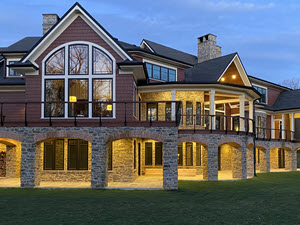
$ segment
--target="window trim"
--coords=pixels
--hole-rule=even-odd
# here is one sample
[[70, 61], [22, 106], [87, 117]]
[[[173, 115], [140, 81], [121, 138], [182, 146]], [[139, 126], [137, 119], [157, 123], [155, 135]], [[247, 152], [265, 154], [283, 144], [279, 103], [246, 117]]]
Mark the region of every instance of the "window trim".
[[[89, 75], [90, 71], [90, 62], [92, 58], [90, 58], [90, 46], [86, 44], [83, 44], [80, 43], [76, 44], [70, 44], [67, 46], [68, 50], [68, 56], [67, 60], [68, 58], [67, 72], [68, 70], [67, 74], [70, 76], [85, 76]], [[85, 74], [71, 74], [70, 65], [70, 48], [73, 46], [77, 46], [75, 45], [79, 45], [86, 46], [87, 48], [87, 71], [89, 71]], [[65, 50], [66, 52], [66, 47]], [[93, 49], [93, 46], [92, 47]]]
[[[112, 58], [103, 51], [100, 49], [94, 46], [92, 46], [92, 59], [91, 57], [92, 63], [92, 75], [112, 75], [113, 73], [113, 62]], [[94, 49], [98, 50], [108, 57], [111, 61], [112, 65], [112, 72], [110, 73], [94, 73]]]
[[21, 58], [6, 58], [5, 61], [5, 78], [20, 78], [18, 79], [23, 78], [25, 77], [21, 74], [21, 76], [10, 76], [9, 74], [10, 68], [8, 66], [10, 65], [9, 62], [17, 62], [21, 60]]
[[77, 148], [78, 146], [77, 151], [78, 151], [77, 154], [78, 157], [79, 153], [79, 141], [83, 141], [80, 139], [74, 139], [70, 138], [72, 139], [68, 139], [68, 143], [67, 147], [68, 145], [67, 160], [67, 171], [88, 171], [89, 169], [89, 142], [87, 141], [86, 140], [87, 144], [87, 169], [79, 169], [79, 163], [78, 165], [79, 160], [77, 157], [76, 165], [76, 169], [70, 169], [70, 159], [69, 161], [70, 153], [70, 146], [69, 142], [73, 140], [76, 140], [77, 142]]
[[[66, 88], [65, 79], [53, 79], [55, 78], [47, 79], [47, 77], [44, 81], [44, 95], [46, 98], [46, 81], [51, 80], [63, 80], [64, 86], [64, 88]], [[58, 117], [59, 116], [52, 116], [51, 114], [51, 118], [64, 118], [65, 116], [66, 115], [62, 116]], [[43, 112], [45, 116], [45, 114], [46, 108], [44, 103], [43, 106], [44, 104], [44, 112]], [[63, 101], [62, 104], [64, 104]], [[65, 114], [65, 111], [64, 112]]]
[[[65, 47], [61, 47], [61, 48], [52, 53], [48, 58], [47, 56], [47, 58], [43, 63], [43, 65], [45, 69], [45, 74], [43, 75], [48, 76], [62, 76], [66, 74], [65, 71], [66, 73], [66, 60], [65, 62], [66, 57], [65, 56], [66, 52]], [[59, 51], [62, 49], [64, 49], [64, 73], [62, 74], [47, 74], [46, 69], [46, 64], [47, 62], [50, 58], [51, 57]]]
[[[89, 90], [91, 90], [92, 86], [92, 82], [90, 82], [94, 78], [102, 78], [106, 79], [111, 78], [113, 83], [112, 82], [113, 92], [112, 101], [116, 101], [116, 70], [117, 72], [116, 60], [110, 52], [102, 47], [94, 43], [83, 41], [72, 41], [74, 42], [69, 42], [61, 45], [55, 48], [50, 52], [46, 55], [42, 62], [42, 84], [41, 97], [41, 101], [44, 102], [45, 98], [44, 93], [45, 89], [44, 85], [45, 79], [65, 79], [65, 84], [68, 83], [68, 79], [71, 78], [80, 79], [80, 78], [84, 79], [85, 78], [89, 80]], [[75, 44], [85, 44], [89, 46], [89, 59], [92, 57], [92, 52], [91, 50], [93, 46], [99, 49], [109, 56], [112, 60], [113, 64], [113, 74], [97, 75], [92, 75], [92, 67], [91, 65], [93, 60], [88, 61], [89, 65], [89, 71], [88, 75], [68, 75], [68, 65], [65, 66], [65, 75], [45, 75], [45, 61], [55, 52], [60, 49], [64, 47], [65, 49], [65, 62], [67, 62], [69, 53], [68, 52], [68, 46]], [[65, 112], [65, 117], [60, 117], [56, 119], [73, 119], [73, 117], [68, 117], [68, 103], [64, 103], [66, 104], [64, 108]], [[104, 117], [101, 119], [116, 119], [116, 110], [115, 103], [113, 103], [113, 110], [112, 117]], [[89, 112], [88, 117], [78, 118], [79, 119], [92, 119], [92, 107], [92, 103], [89, 103], [88, 108], [89, 106]], [[41, 104], [41, 119], [47, 119], [50, 117], [45, 117], [44, 112], [44, 104]], [[65, 87], [65, 101], [67, 102], [70, 100], [67, 99], [69, 95], [68, 88]], [[92, 101], [92, 93], [93, 92], [89, 91], [88, 95], [90, 101]]]
[[[89, 91], [90, 93], [89, 86], [89, 79], [87, 78], [69, 78], [68, 81], [68, 100], [69, 102], [70, 94], [70, 90], [69, 92], [70, 85], [70, 81], [73, 80], [87, 80], [87, 88], [88, 102], [89, 100]], [[82, 104], [87, 104], [88, 108], [87, 106], [87, 116], [82, 116], [82, 117], [80, 116], [79, 118], [88, 118], [89, 114], [89, 103], [84, 103]], [[75, 116], [75, 115], [73, 116], [69, 116], [69, 112], [70, 113], [68, 109], [68, 118], [74, 118]], [[69, 108], [70, 104], [74, 104], [72, 103], [67, 103], [68, 107], [69, 110]], [[78, 117], [77, 115], [76, 117]]]

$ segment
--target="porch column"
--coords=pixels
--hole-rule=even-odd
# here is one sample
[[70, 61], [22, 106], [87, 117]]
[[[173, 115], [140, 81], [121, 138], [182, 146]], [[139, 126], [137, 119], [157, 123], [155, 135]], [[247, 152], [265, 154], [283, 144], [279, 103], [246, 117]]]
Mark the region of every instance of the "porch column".
[[254, 160], [253, 151], [253, 147], [248, 147], [247, 150], [247, 161], [246, 159], [247, 167], [247, 177], [253, 177], [254, 175]]
[[[239, 114], [240, 112], [240, 117], [245, 117], [245, 95], [241, 95], [240, 98], [240, 110]], [[244, 119], [241, 118], [240, 121], [240, 131], [245, 131], [245, 123]]]
[[291, 164], [291, 169], [292, 171], [296, 171], [297, 169], [297, 149], [292, 149], [291, 152], [292, 156], [291, 154], [292, 159]]
[[282, 131], [280, 132], [282, 132], [281, 136], [282, 134], [282, 139], [286, 139], [285, 132], [286, 134], [285, 129], [285, 114], [282, 114]]
[[249, 103], [249, 119], [251, 119], [252, 119], [252, 120], [249, 120], [249, 124], [248, 122], [249, 128], [249, 132], [253, 133], [251, 132], [253, 132], [253, 118], [254, 118], [253, 115], [253, 101], [250, 100]]
[[290, 171], [292, 170], [293, 156], [293, 149], [289, 150], [285, 149], [285, 170]]
[[[211, 90], [210, 93], [210, 115], [215, 115], [215, 90]], [[214, 130], [215, 130], [215, 118], [216, 120], [215, 116], [211, 118], [210, 117], [211, 123], [211, 129]]]
[[295, 124], [294, 121], [295, 123], [294, 118], [294, 113], [291, 113], [291, 140], [294, 140]]
[[212, 181], [217, 181], [218, 179], [218, 146], [214, 145], [216, 144], [212, 144], [208, 146], [207, 151], [207, 180]]
[[271, 115], [271, 139], [274, 139], [275, 137], [274, 124], [274, 117], [275, 116]]
[[107, 177], [108, 153], [107, 155], [108, 150], [107, 148], [109, 147], [103, 139], [103, 137], [101, 137], [97, 136], [96, 138], [95, 136], [92, 142], [92, 150], [91, 177], [91, 188], [97, 189], [106, 187], [108, 181]]
[[[171, 105], [171, 111], [172, 121], [175, 121], [176, 119], [176, 105], [177, 104], [173, 103]], [[177, 91], [173, 90], [171, 92], [171, 97], [172, 101], [175, 101], [176, 92]]]
[[259, 168], [260, 172], [270, 172], [270, 149], [259, 149], [260, 159]]

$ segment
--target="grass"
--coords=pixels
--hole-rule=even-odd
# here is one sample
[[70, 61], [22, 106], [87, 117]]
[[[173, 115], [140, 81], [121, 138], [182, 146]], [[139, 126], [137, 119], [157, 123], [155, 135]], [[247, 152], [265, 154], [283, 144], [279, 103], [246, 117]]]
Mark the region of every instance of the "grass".
[[70, 189], [0, 189], [0, 224], [71, 224], [165, 224], [286, 224], [300, 224], [300, 172], [290, 172], [288, 173], [277, 173], [261, 174], [250, 180], [218, 182], [201, 182], [185, 181], [179, 182], [179, 191], [134, 191], [112, 190]]

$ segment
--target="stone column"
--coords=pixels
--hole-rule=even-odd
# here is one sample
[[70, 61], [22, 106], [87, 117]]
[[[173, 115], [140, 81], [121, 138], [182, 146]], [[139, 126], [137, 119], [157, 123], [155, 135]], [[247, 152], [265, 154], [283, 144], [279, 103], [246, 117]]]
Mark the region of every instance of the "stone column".
[[163, 143], [163, 188], [166, 190], [173, 190], [178, 189], [178, 142], [177, 144], [178, 136], [178, 130], [177, 128], [175, 129], [169, 129], [169, 133], [165, 134], [165, 139]]
[[285, 170], [290, 171], [292, 170], [292, 150], [289, 150], [285, 149]]
[[253, 177], [254, 175], [254, 162], [253, 151], [253, 147], [248, 147], [247, 150], [247, 177]]
[[238, 148], [236, 147], [232, 147], [232, 178], [245, 179], [247, 178], [247, 153], [246, 148], [242, 147]]
[[297, 150], [292, 150], [291, 153], [292, 160], [291, 163], [292, 161], [291, 165], [291, 169], [292, 171], [296, 171], [297, 169]]
[[212, 181], [217, 181], [218, 179], [218, 146], [214, 145], [216, 144], [212, 144], [208, 146], [207, 151], [207, 180]]
[[35, 171], [35, 161], [36, 145], [33, 139], [33, 135], [30, 134], [25, 137], [21, 145], [21, 152], [22, 150], [21, 157], [21, 187], [24, 188], [30, 188], [35, 187], [36, 182], [35, 181], [36, 177], [35, 176], [36, 169]]
[[35, 164], [34, 162], [35, 168], [34, 167], [35, 171], [35, 187], [39, 186], [40, 185], [41, 177], [41, 170], [43, 166], [42, 153], [42, 143], [37, 143], [35, 147]]
[[259, 167], [260, 172], [270, 172], [270, 150], [268, 149], [269, 150], [263, 149], [259, 149], [260, 158], [260, 162]]
[[92, 142], [92, 153], [91, 174], [91, 188], [97, 189], [106, 187], [108, 182], [107, 173], [108, 157], [107, 150], [108, 152], [107, 145], [101, 136], [94, 136], [94, 138]]

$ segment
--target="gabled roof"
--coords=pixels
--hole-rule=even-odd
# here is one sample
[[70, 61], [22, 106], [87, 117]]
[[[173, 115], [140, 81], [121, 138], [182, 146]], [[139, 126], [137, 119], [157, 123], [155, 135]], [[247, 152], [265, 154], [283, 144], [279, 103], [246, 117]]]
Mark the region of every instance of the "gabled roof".
[[274, 111], [287, 110], [296, 109], [300, 109], [300, 100], [299, 102], [300, 96], [300, 89], [296, 90], [293, 90], [282, 92], [271, 107], [267, 106], [264, 108], [266, 109]]
[[232, 61], [237, 54], [238, 53], [234, 53], [227, 55], [216, 58], [202, 62], [202, 63], [197, 64], [193, 67], [185, 70], [185, 82], [189, 82], [210, 83], [217, 83], [218, 80]]
[[31, 55], [40, 47], [44, 44], [47, 39], [51, 36], [53, 32], [55, 32], [66, 19], [74, 13], [76, 14], [80, 12], [91, 21], [91, 22], [98, 30], [102, 32], [101, 34], [105, 35], [105, 36], [110, 42], [114, 44], [127, 59], [132, 60], [134, 59], [131, 56], [114, 37], [97, 22], [78, 2], [76, 2], [60, 19], [55, 25], [53, 25], [49, 31], [32, 47], [22, 59], [23, 62], [30, 60]]
[[144, 38], [142, 42], [143, 42], [147, 43], [154, 52], [155, 53], [164, 56], [168, 58], [175, 59], [175, 60], [183, 62], [190, 65], [194, 65], [198, 63], [198, 59], [197, 56], [180, 51], [163, 45], [156, 43], [145, 39]]
[[3, 53], [26, 53], [42, 38], [40, 37], [26, 37], [9, 46], [4, 48], [0, 48], [0, 52]]

